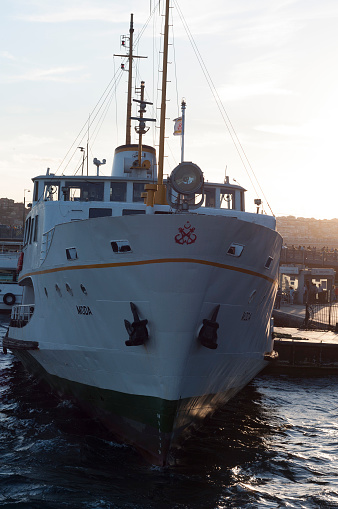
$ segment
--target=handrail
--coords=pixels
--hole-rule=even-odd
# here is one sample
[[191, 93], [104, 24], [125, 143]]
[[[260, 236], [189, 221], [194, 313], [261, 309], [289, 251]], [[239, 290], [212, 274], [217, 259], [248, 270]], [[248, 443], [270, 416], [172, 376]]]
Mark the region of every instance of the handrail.
[[34, 313], [35, 305], [33, 304], [29, 304], [31, 305], [17, 305], [12, 307], [11, 317], [10, 322], [10, 327], [14, 327], [21, 328], [28, 324], [32, 317]]

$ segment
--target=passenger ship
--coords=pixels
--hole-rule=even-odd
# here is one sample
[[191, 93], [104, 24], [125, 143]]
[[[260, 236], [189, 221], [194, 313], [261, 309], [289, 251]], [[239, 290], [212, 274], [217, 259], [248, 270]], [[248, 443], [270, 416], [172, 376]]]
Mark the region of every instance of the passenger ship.
[[21, 303], [22, 293], [22, 288], [18, 284], [17, 280], [18, 280], [17, 268], [19, 257], [19, 252], [4, 251], [0, 253], [0, 313], [10, 313], [13, 305]]
[[[154, 148], [143, 143], [146, 102], [141, 90], [138, 144], [127, 143], [116, 148], [111, 177], [99, 176], [100, 162], [95, 159], [97, 175], [57, 176], [49, 172], [34, 178], [33, 205], [26, 222], [23, 266], [19, 280], [23, 290], [23, 304], [13, 308], [9, 330], [3, 342], [4, 350], [10, 349], [30, 371], [46, 380], [58, 393], [73, 397], [88, 411], [103, 421], [116, 436], [133, 445], [153, 464], [164, 465], [168, 463], [171, 449], [194, 424], [198, 424], [242, 389], [267, 363], [273, 347], [270, 331], [270, 319], [276, 291], [281, 239], [275, 228], [275, 217], [244, 211], [244, 188], [227, 180], [221, 183], [206, 182], [202, 171], [195, 163], [182, 161], [167, 178], [163, 179], [163, 128], [158, 161]], [[166, 0], [165, 39], [168, 29], [169, 0]], [[165, 118], [165, 91], [160, 122]]]

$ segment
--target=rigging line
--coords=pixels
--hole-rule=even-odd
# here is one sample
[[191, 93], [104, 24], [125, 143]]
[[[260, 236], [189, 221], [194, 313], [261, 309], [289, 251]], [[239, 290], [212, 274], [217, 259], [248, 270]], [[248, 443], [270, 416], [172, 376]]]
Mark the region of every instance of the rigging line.
[[160, 1], [159, 0], [155, 6], [154, 4], [154, 7], [148, 18], [141, 29], [134, 41], [133, 49], [136, 47], [140, 40], [150, 21], [154, 15], [155, 12], [157, 7], [160, 3]]
[[111, 95], [109, 102], [107, 102], [106, 106], [101, 115], [100, 119], [98, 119], [98, 122], [93, 132], [92, 139], [90, 147], [90, 150], [92, 150], [93, 146], [102, 127], [104, 121], [107, 115], [114, 97], [114, 95]]
[[[231, 121], [219, 96], [216, 88], [200, 53], [181, 10], [176, 0], [174, 0], [175, 5], [192, 46], [196, 56], [200, 64], [204, 75], [214, 97], [219, 110], [240, 158], [256, 194], [257, 192], [254, 185], [242, 156], [243, 155], [268, 206], [273, 216], [274, 215], [270, 205], [260, 184], [253, 169]], [[232, 133], [225, 119], [224, 115], [225, 115], [230, 125]], [[237, 145], [238, 144], [242, 152], [242, 155]], [[235, 141], [236, 138], [237, 144]]]
[[[60, 169], [67, 157], [71, 151], [74, 145], [77, 141], [83, 131], [83, 130], [87, 128], [87, 120], [86, 122], [81, 129], [78, 134], [75, 140], [65, 155], [55, 173], [56, 174]], [[100, 98], [97, 102], [92, 112], [93, 113], [102, 99], [106, 93], [106, 92], [115, 78], [115, 75], [114, 75], [105, 89]]]
[[117, 80], [116, 80], [114, 86], [115, 84], [114, 90], [112, 89], [110, 90], [110, 94], [109, 96], [107, 95], [105, 108], [103, 110], [100, 117], [97, 121], [97, 123], [93, 131], [92, 138], [94, 138], [92, 144], [91, 142], [91, 147], [93, 146], [100, 130], [102, 126], [104, 120], [111, 105], [114, 95], [116, 100], [116, 87], [120, 82], [122, 78], [123, 74], [123, 72], [121, 72]]
[[220, 106], [221, 102], [217, 94], [216, 88], [213, 83], [204, 63], [201, 55], [199, 51], [187, 24], [179, 7], [175, 1], [178, 12], [181, 18], [182, 23], [185, 30], [195, 53], [195, 55], [201, 67], [202, 71], [209, 86], [212, 94], [214, 98], [221, 115], [228, 130], [230, 136], [232, 140], [240, 158], [249, 178], [255, 192], [256, 192], [255, 186], [247, 170], [246, 165], [240, 152], [236, 142], [233, 134], [227, 122], [223, 112]]
[[[86, 133], [88, 122], [86, 121], [82, 128], [80, 130], [77, 136], [67, 152], [58, 167], [55, 173], [56, 174], [60, 169], [64, 163], [75, 144], [78, 145], [79, 143], [80, 145], [83, 140]], [[116, 79], [114, 75], [110, 81], [104, 92], [101, 96], [99, 100], [96, 104], [96, 105], [92, 111], [93, 114], [95, 110], [96, 110], [100, 102], [104, 96], [111, 85], [114, 79]], [[70, 162], [70, 161], [74, 155], [76, 149], [75, 149], [70, 159], [61, 174], [63, 174]], [[84, 131], [85, 131], [80, 141], [78, 141], [83, 132]], [[92, 121], [93, 123], [97, 115], [95, 115]]]
[[[87, 128], [87, 121], [78, 134], [75, 140], [65, 155], [58, 167], [55, 173], [56, 175], [64, 163], [75, 144], [79, 144], [82, 142], [83, 138], [78, 143], [77, 141], [82, 134], [83, 130]], [[108, 89], [110, 94], [110, 89], [111, 85], [115, 78], [116, 73], [115, 73], [93, 109], [92, 112], [93, 115], [96, 110], [106, 94]], [[154, 7], [152, 12], [148, 19], [141, 30], [139, 35], [137, 38], [136, 43], [140, 39], [149, 23], [150, 20], [156, 10], [157, 4]], [[76, 148], [67, 164], [62, 173], [62, 175], [70, 163], [70, 161], [74, 155]], [[95, 120], [96, 116], [95, 114], [93, 121]], [[105, 102], [106, 98], [105, 100], [102, 102]]]
[[[110, 88], [110, 89], [102, 103], [98, 109], [91, 122], [90, 126], [93, 124], [104, 105], [110, 96], [112, 90], [115, 84], [116, 83], [113, 83]], [[74, 146], [76, 143], [76, 145], [81, 144], [86, 134], [86, 132], [85, 131], [81, 139], [78, 138], [81, 134], [84, 128], [83, 127], [78, 136], [67, 153], [63, 160], [64, 161], [71, 150]], [[77, 148], [76, 147], [63, 170], [62, 174], [62, 176], [69, 165], [72, 159], [73, 158]], [[118, 83], [120, 80], [123, 72], [120, 68], [120, 74], [117, 79], [118, 79]], [[112, 81], [113, 80], [111, 80], [110, 85]]]
[[[116, 146], [118, 146], [118, 118], [117, 99], [117, 91], [116, 80], [115, 83], [115, 120], [116, 138]], [[114, 74], [114, 75], [116, 74], [115, 65], [115, 57], [113, 56]]]

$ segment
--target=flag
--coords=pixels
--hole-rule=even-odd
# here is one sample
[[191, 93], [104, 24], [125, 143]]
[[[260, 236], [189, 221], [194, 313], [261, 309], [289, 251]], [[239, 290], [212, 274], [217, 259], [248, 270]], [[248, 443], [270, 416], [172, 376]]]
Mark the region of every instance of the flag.
[[182, 134], [182, 117], [177, 117], [179, 118], [174, 119], [175, 124], [174, 125], [174, 131], [173, 135], [177, 136], [181, 136]]

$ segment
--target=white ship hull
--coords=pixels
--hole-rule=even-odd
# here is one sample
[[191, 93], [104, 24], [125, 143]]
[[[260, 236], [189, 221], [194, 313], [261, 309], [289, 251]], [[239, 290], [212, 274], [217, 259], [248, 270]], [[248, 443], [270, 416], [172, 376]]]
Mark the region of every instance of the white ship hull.
[[[115, 433], [136, 446], [154, 463], [162, 465], [167, 462], [170, 447], [192, 423], [199, 422], [243, 388], [265, 365], [264, 355], [272, 350], [270, 334], [270, 318], [275, 295], [281, 237], [272, 229], [231, 217], [189, 214], [141, 215], [99, 218], [57, 225], [46, 259], [32, 270], [36, 256], [33, 250], [26, 254], [21, 280], [27, 290], [26, 305], [34, 304], [35, 309], [29, 321], [19, 326], [13, 322], [9, 330], [8, 341], [21, 342], [36, 341], [39, 348], [30, 350], [12, 348], [27, 367], [46, 379], [57, 390], [74, 396], [81, 404], [100, 417]], [[140, 346], [127, 346], [128, 334], [123, 320], [133, 321], [130, 302], [135, 304], [141, 320], [146, 319], [149, 338]], [[198, 338], [204, 319], [209, 319], [217, 305], [219, 309], [217, 316], [218, 329], [217, 349], [206, 348]], [[192, 242], [177, 243], [178, 233], [188, 220], [193, 229]], [[111, 241], [128, 240], [131, 250], [123, 253], [113, 253]], [[232, 242], [245, 247], [240, 257], [229, 256], [227, 252]], [[66, 250], [76, 246], [77, 259], [66, 260]], [[273, 259], [269, 268], [264, 267], [269, 256]]]

